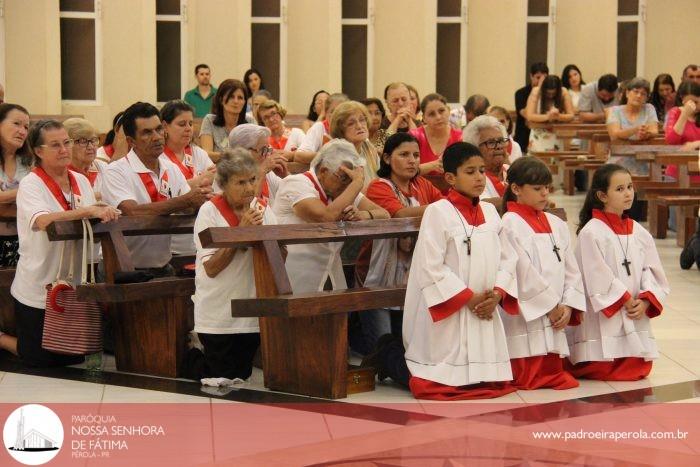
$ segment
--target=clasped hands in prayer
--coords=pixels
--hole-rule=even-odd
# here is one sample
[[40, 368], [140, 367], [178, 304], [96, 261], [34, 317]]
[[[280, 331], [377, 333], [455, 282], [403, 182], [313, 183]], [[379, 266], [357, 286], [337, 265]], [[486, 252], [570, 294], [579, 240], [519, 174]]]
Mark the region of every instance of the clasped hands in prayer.
[[491, 320], [496, 306], [502, 298], [500, 292], [496, 290], [488, 290], [481, 293], [474, 293], [472, 297], [467, 304], [469, 308], [479, 319], [486, 320]]
[[641, 319], [650, 305], [647, 300], [631, 298], [625, 302], [624, 307], [628, 317], [631, 319], [636, 320]]
[[547, 314], [551, 324], [554, 329], [557, 330], [564, 329], [568, 324], [570, 320], [572, 314], [572, 310], [569, 306], [562, 304], [558, 304], [551, 310]]

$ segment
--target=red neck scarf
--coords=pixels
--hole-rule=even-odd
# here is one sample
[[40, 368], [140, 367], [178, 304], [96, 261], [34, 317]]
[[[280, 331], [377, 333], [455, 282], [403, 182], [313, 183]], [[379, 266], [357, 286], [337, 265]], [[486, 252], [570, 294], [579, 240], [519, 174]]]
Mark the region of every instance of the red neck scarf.
[[499, 177], [489, 174], [491, 173], [485, 172], [486, 177], [491, 181], [494, 186], [500, 197], [503, 197], [505, 193], [506, 186], [504, 182], [499, 179]]
[[265, 176], [262, 181], [261, 186], [261, 190], [260, 197], [266, 202], [269, 200], [270, 194], [269, 184], [266, 176]]
[[477, 199], [475, 204], [473, 199], [468, 198], [454, 189], [450, 189], [446, 197], [449, 202], [455, 206], [468, 222], [471, 225], [475, 227], [485, 223], [485, 217]]
[[521, 203], [509, 201], [507, 204], [507, 208], [508, 212], [512, 212], [519, 215], [525, 220], [535, 233], [552, 233], [552, 230], [546, 215], [542, 212], [530, 206]]
[[268, 143], [272, 148], [280, 150], [284, 150], [287, 143], [290, 132], [289, 128], [285, 128], [282, 135], [278, 138], [271, 135], [268, 140]]
[[[68, 211], [74, 208], [65, 198], [63, 192], [57, 182], [52, 177], [47, 174], [43, 168], [39, 167], [35, 167], [32, 171], [38, 176], [39, 176], [52, 194], [64, 210]], [[73, 196], [80, 198], [80, 189], [76, 179], [70, 170], [68, 170], [68, 176], [71, 189]], [[74, 204], [79, 204], [79, 201]]]
[[216, 195], [210, 200], [218, 210], [222, 216], [226, 220], [230, 227], [235, 227], [239, 225], [239, 220], [235, 213], [229, 205], [225, 198], [221, 195]]
[[171, 192], [168, 180], [168, 173], [166, 169], [159, 181], [159, 187], [157, 189], [149, 172], [139, 173], [138, 174], [142, 181], [152, 202], [157, 202], [164, 201], [171, 198]]
[[322, 188], [317, 181], [315, 177], [311, 173], [311, 172], [306, 171], [304, 174], [311, 182], [316, 190], [319, 194], [320, 199], [323, 204], [328, 205], [329, 200]]
[[110, 145], [104, 145], [103, 148], [108, 157], [111, 159], [114, 154], [115, 150], [113, 146], [114, 145], [108, 144]]
[[611, 228], [616, 235], [628, 235], [632, 234], [633, 228], [633, 220], [623, 214], [623, 218], [613, 213], [601, 211], [597, 209], [592, 209], [592, 217], [601, 221]]
[[86, 172], [82, 170], [79, 169], [71, 164], [68, 167], [69, 170], [79, 173], [85, 176], [89, 181], [90, 183], [93, 188], [97, 177], [99, 173], [97, 170], [89, 170]]
[[175, 153], [167, 145], [164, 150], [164, 153], [168, 159], [176, 165], [180, 170], [186, 179], [188, 180], [194, 177], [195, 173], [191, 146], [188, 145], [184, 150], [184, 157], [182, 163], [179, 159]]

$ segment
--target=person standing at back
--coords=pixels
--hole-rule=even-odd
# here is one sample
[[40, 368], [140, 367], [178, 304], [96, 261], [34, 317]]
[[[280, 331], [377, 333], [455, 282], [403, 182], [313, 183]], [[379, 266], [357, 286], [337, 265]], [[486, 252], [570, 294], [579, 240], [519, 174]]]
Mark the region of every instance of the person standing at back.
[[538, 62], [531, 65], [529, 75], [530, 83], [516, 91], [515, 96], [515, 106], [517, 118], [516, 121], [516, 129], [514, 138], [521, 148], [528, 147], [530, 131], [526, 124], [526, 112], [527, 102], [533, 87], [539, 86], [542, 81], [549, 73], [548, 66], [544, 63]]
[[211, 76], [211, 71], [208, 65], [204, 64], [200, 64], [195, 67], [195, 75], [198, 85], [185, 93], [184, 100], [194, 108], [194, 114], [195, 118], [204, 118], [207, 114], [211, 113], [211, 106], [213, 98], [217, 90], [210, 82]]

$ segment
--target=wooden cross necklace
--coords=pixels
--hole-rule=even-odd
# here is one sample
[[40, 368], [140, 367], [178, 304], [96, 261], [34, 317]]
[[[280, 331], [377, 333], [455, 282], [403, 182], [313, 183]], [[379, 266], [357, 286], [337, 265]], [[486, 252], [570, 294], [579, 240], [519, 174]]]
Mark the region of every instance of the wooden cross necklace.
[[[627, 255], [629, 246], [629, 232], [625, 232], [626, 240], [626, 246], [624, 249], [618, 234], [614, 230], [612, 223], [609, 218], [606, 212], [602, 211], [609, 225], [615, 234], [617, 238], [623, 253], [624, 261], [620, 264], [625, 267], [628, 276], [632, 276], [631, 275], [630, 265], [633, 264], [628, 259]], [[625, 219], [622, 219], [625, 226], [626, 227]]]
[[[553, 248], [552, 250], [556, 256], [559, 262], [562, 262], [561, 257], [559, 253], [560, 249], [557, 245], [556, 243], [552, 232], [547, 232], [550, 238]], [[535, 216], [535, 217], [542, 228], [544, 230], [546, 230], [544, 223], [540, 220], [539, 216], [540, 212], [537, 212]]]
[[471, 238], [473, 234], [475, 228], [477, 214], [475, 214], [473, 219], [471, 219], [471, 225], [472, 227], [470, 232], [468, 233], [461, 214], [459, 210], [453, 204], [453, 207], [457, 213], [464, 230], [466, 238], [463, 242], [467, 245], [467, 251], [468, 255], [471, 255]]

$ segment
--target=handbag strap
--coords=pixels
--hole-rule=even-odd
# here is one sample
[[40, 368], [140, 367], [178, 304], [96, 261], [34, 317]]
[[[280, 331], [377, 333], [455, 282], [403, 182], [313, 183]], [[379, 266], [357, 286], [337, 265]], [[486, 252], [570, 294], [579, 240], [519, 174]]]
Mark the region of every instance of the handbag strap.
[[[83, 233], [81, 271], [81, 284], [95, 284], [94, 256], [94, 235], [91, 223], [90, 223], [89, 219], [82, 219]], [[90, 268], [90, 277], [88, 282], [87, 273], [88, 263]], [[88, 258], [88, 253], [89, 255], [89, 261]]]

